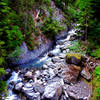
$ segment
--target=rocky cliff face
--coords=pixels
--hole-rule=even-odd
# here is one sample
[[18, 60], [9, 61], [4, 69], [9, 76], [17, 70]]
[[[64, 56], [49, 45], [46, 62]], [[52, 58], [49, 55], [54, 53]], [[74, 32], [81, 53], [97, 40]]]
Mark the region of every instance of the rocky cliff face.
[[[51, 16], [50, 13], [51, 13], [50, 10], [49, 10], [47, 5], [45, 4], [44, 3], [41, 7], [41, 9], [39, 5], [35, 5], [34, 9], [31, 13], [33, 20], [34, 20], [35, 28], [38, 30], [39, 34], [40, 35], [36, 36], [32, 33], [31, 37], [34, 39], [32, 39], [33, 41], [32, 45], [34, 45], [34, 50], [29, 50], [28, 47], [27, 43], [23, 42], [21, 48], [23, 53], [20, 55], [19, 60], [15, 63], [13, 64], [18, 65], [19, 65], [29, 62], [31, 60], [33, 60], [42, 55], [49, 50], [53, 48], [52, 47], [56, 44], [56, 41], [54, 41], [62, 38], [65, 38], [67, 34], [68, 29], [66, 24], [64, 22], [65, 18], [64, 17], [64, 13], [58, 8], [56, 6], [52, 0], [51, 0], [50, 5], [49, 9], [50, 8], [51, 8], [53, 12], [52, 13], [52, 19], [55, 20], [59, 21], [59, 23], [65, 27], [65, 30], [58, 33], [58, 34], [55, 38], [54, 40], [51, 40], [46, 37], [42, 32], [40, 28], [42, 23], [43, 22], [45, 18], [47, 18]], [[43, 16], [44, 18], [44, 19], [42, 18]], [[27, 41], [26, 39], [25, 41]]]

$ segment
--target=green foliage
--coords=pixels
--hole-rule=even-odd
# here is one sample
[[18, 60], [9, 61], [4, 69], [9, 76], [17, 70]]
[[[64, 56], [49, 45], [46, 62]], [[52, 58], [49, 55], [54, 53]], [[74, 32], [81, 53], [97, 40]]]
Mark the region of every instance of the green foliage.
[[20, 56], [23, 52], [23, 49], [22, 51], [20, 47], [16, 47], [16, 48], [13, 52], [8, 55], [9, 58], [12, 59], [10, 58], [15, 58], [15, 61], [19, 60]]
[[71, 43], [73, 44], [70, 46], [68, 46], [68, 50], [69, 48], [70, 50], [71, 51], [84, 54], [86, 52], [82, 50], [82, 46], [80, 41], [75, 41]]
[[0, 68], [0, 77], [3, 75], [7, 74], [6, 73], [4, 69], [5, 68]]
[[77, 40], [76, 42], [72, 42], [72, 46], [70, 46], [67, 48], [73, 51], [78, 51], [80, 48], [80, 44]]
[[100, 59], [100, 49], [96, 49], [92, 51], [88, 51], [88, 54], [89, 52], [91, 56], [95, 57], [95, 59]]
[[[0, 80], [0, 98], [2, 94], [3, 95], [6, 96], [6, 91], [7, 91], [6, 87], [7, 87], [6, 81]], [[5, 68], [0, 68], [0, 77], [3, 75], [7, 74], [6, 73], [4, 69]]]
[[50, 4], [50, 0], [42, 0], [42, 2], [49, 6]]
[[93, 82], [94, 88], [94, 98], [93, 96], [94, 100], [98, 100], [99, 97], [100, 99], [100, 66], [97, 66], [94, 72], [94, 78]]
[[65, 28], [62, 26], [60, 26], [58, 21], [54, 21], [53, 19], [49, 18], [47, 18], [44, 22], [41, 28], [43, 33], [49, 38], [53, 39], [55, 35], [56, 36], [57, 35], [59, 31], [63, 30]]
[[6, 81], [4, 81], [0, 80], [0, 99], [2, 95], [3, 96], [7, 96], [7, 90], [6, 87], [7, 89], [7, 85]]

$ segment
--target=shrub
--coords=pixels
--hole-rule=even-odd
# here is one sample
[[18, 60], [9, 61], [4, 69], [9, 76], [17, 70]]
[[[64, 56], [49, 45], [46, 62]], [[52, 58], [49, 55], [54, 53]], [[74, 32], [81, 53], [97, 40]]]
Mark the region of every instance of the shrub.
[[88, 50], [88, 54], [89, 54], [94, 57], [96, 58], [94, 59], [100, 59], [100, 49], [92, 50], [92, 52], [89, 48]]
[[43, 0], [42, 2], [49, 6], [50, 5], [50, 1], [52, 0]]
[[[0, 80], [0, 98], [2, 96], [6, 96], [6, 94], [7, 88], [6, 90], [7, 86], [6, 81]], [[4, 69], [5, 68], [0, 68], [0, 77], [3, 75], [7, 74], [6, 73]]]
[[[100, 66], [97, 66], [94, 72], [94, 78], [93, 83], [94, 87], [94, 91], [93, 94], [94, 92], [93, 96], [94, 94], [93, 100], [98, 100], [100, 99], [100, 70]], [[98, 99], [98, 98], [99, 98], [99, 99]]]
[[53, 19], [49, 18], [47, 18], [44, 22], [41, 28], [42, 32], [49, 38], [53, 39], [58, 33], [60, 31], [64, 29], [64, 27], [60, 26], [58, 21], [54, 21]]

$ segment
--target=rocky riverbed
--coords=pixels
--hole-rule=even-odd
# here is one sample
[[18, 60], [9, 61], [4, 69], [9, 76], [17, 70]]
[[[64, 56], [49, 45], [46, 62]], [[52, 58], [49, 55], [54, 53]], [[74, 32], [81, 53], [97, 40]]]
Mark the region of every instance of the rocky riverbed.
[[[89, 100], [90, 97], [92, 93], [92, 89], [83, 81], [81, 80], [82, 76], [85, 80], [90, 81], [92, 77], [92, 69], [96, 68], [95, 67], [94, 61], [93, 63], [90, 58], [85, 55], [81, 55], [73, 53], [69, 53], [70, 51], [68, 48], [69, 45], [73, 45], [71, 43], [72, 40], [75, 40], [75, 30], [71, 30], [68, 34], [70, 34], [65, 38], [67, 39], [60, 40], [56, 43], [58, 43], [54, 50], [51, 51], [46, 55], [48, 59], [47, 59], [41, 68], [26, 68], [18, 70], [18, 72], [13, 72], [11, 77], [8, 81], [8, 88], [9, 92], [8, 97], [4, 100]], [[65, 53], [70, 54], [70, 58], [67, 54]], [[79, 57], [77, 57], [73, 55], [77, 55]]]

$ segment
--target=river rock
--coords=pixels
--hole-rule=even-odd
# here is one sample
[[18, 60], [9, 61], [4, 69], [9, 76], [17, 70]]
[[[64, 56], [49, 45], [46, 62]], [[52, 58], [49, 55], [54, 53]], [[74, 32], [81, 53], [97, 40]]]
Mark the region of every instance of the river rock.
[[51, 61], [47, 61], [46, 64], [48, 67], [54, 64], [53, 63], [52, 61]]
[[49, 71], [50, 79], [54, 78], [56, 74], [55, 75], [54, 69], [50, 68], [49, 67]]
[[92, 76], [88, 70], [89, 69], [85, 68], [81, 71], [81, 76], [83, 76], [86, 80], [90, 80]]
[[31, 84], [33, 85], [33, 88], [35, 92], [39, 92], [41, 94], [45, 93], [44, 92], [44, 86], [42, 84], [36, 83]]
[[82, 69], [78, 66], [74, 65], [69, 65], [69, 66], [65, 64], [59, 66], [62, 67], [62, 74], [61, 72], [60, 77], [62, 77], [63, 78], [65, 83], [73, 83], [77, 81], [79, 74], [81, 70]]
[[61, 53], [59, 56], [60, 59], [64, 59], [66, 56], [66, 54]]
[[53, 80], [45, 86], [44, 92], [43, 96], [44, 100], [59, 100], [60, 97], [62, 93], [62, 87], [61, 80], [57, 80], [55, 79]]
[[54, 64], [60, 62], [64, 62], [64, 60], [59, 58], [58, 56], [55, 57], [54, 58], [53, 56], [52, 61]]
[[23, 76], [26, 78], [31, 79], [33, 76], [31, 71], [29, 71]]
[[14, 92], [20, 92], [22, 88], [23, 84], [22, 82], [18, 83], [14, 86]]
[[25, 83], [25, 84], [22, 89], [22, 92], [26, 94], [29, 92], [29, 93], [32, 92], [33, 92], [33, 87], [31, 83]]
[[42, 67], [43, 69], [47, 69], [48, 67], [45, 63]]
[[[29, 99], [27, 100], [39, 100], [41, 99], [36, 99], [40, 94], [38, 93], [36, 94], [33, 89], [33, 85], [31, 83], [27, 83], [23, 86], [22, 91], [23, 95]], [[35, 99], [33, 99], [34, 97]]]
[[92, 92], [91, 91], [91, 90], [88, 85], [87, 85], [82, 81], [81, 81], [77, 83], [72, 86], [69, 86], [66, 90], [69, 96], [76, 100], [89, 100], [89, 96], [90, 97]]
[[55, 53], [51, 52], [49, 52], [48, 55], [50, 57], [54, 57], [55, 55]]
[[35, 74], [34, 77], [38, 77], [36, 78], [40, 77], [41, 73], [38, 69], [36, 72], [35, 70]]
[[68, 53], [66, 56], [66, 61], [68, 64], [81, 65], [81, 55], [79, 54], [72, 54]]
[[67, 48], [67, 46], [63, 45], [60, 47], [61, 51], [68, 49]]
[[75, 40], [79, 38], [79, 36], [78, 36], [75, 34], [71, 36], [69, 40], [70, 41], [71, 41]]

